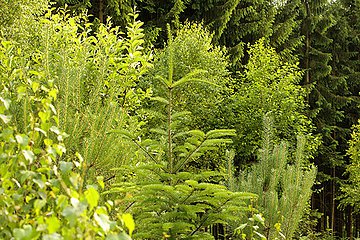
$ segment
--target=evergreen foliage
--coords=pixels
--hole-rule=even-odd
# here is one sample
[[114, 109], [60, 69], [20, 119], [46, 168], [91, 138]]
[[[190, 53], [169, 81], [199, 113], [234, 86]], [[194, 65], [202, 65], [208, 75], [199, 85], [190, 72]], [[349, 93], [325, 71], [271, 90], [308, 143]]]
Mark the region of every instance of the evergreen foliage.
[[241, 174], [239, 181], [239, 191], [249, 191], [258, 194], [259, 198], [257, 207], [263, 214], [265, 219], [264, 234], [267, 239], [276, 239], [280, 232], [284, 239], [292, 239], [298, 226], [299, 222], [304, 214], [304, 210], [311, 195], [311, 188], [315, 180], [316, 172], [316, 168], [312, 166], [308, 167], [305, 153], [305, 139], [299, 136], [296, 152], [293, 157], [289, 154], [285, 143], [277, 144], [273, 144], [273, 133], [272, 124], [267, 116], [264, 121], [265, 128], [262, 148], [259, 152], [259, 162], [252, 166], [250, 170]]
[[[175, 105], [179, 96], [186, 98], [175, 92], [190, 83], [209, 84], [212, 83], [199, 77], [204, 71], [200, 69], [196, 69], [179, 78], [176, 74], [173, 53], [176, 43], [169, 39], [167, 63], [168, 73], [167, 77], [156, 76], [158, 87], [157, 91], [160, 95], [152, 97], [159, 109], [152, 110], [157, 112], [160, 117], [156, 127], [148, 130], [152, 133], [153, 138], [143, 140], [129, 131], [119, 130], [118, 132], [141, 148], [149, 159], [149, 163], [138, 163], [138, 166], [130, 169], [134, 173], [134, 177], [128, 177], [128, 187], [122, 188], [127, 185], [121, 181], [108, 193], [121, 192], [130, 192], [132, 196], [125, 197], [124, 201], [129, 203], [129, 211], [135, 216], [137, 223], [136, 237], [142, 239], [158, 239], [162, 233], [164, 238], [185, 239], [213, 239], [211, 234], [205, 230], [218, 222], [225, 225], [247, 209], [243, 199], [251, 199], [257, 196], [249, 193], [234, 193], [226, 189], [226, 187], [216, 182], [216, 178], [222, 178], [220, 173], [199, 171], [198, 173], [189, 171], [189, 163], [198, 159], [206, 152], [217, 149], [219, 145], [233, 142], [228, 137], [235, 135], [235, 131], [228, 129], [218, 129], [209, 131], [205, 133], [200, 130], [187, 130], [182, 124], [182, 118], [191, 113], [184, 111], [178, 111]], [[127, 176], [130, 174], [120, 174], [120, 176]]]
[[250, 0], [243, 1], [229, 0], [222, 6], [222, 10], [219, 18], [214, 21], [215, 40], [220, 44], [225, 46], [228, 48], [231, 55], [231, 61], [234, 71], [242, 70], [243, 66], [247, 63], [248, 58], [247, 54], [246, 56], [248, 44], [253, 44], [258, 40], [263, 37], [267, 38], [271, 36], [273, 31], [272, 29], [275, 16], [275, 11], [274, 6], [271, 2], [266, 0], [254, 1]]
[[275, 6], [276, 11], [273, 27], [273, 32], [270, 38], [270, 43], [283, 58], [289, 61], [297, 61], [297, 51], [303, 44], [304, 40], [304, 36], [300, 34], [299, 30], [302, 22], [300, 15], [301, 13], [300, 8], [301, 10], [302, 2], [299, 0], [295, 0], [291, 1], [279, 1]]
[[[114, 219], [109, 218], [109, 212], [112, 207], [111, 201], [104, 205], [99, 204], [100, 196], [97, 185], [86, 185], [84, 179], [86, 172], [86, 163], [78, 153], [77, 158], [70, 162], [58, 161], [67, 152], [62, 140], [67, 136], [60, 128], [54, 105], [58, 91], [45, 72], [40, 70], [39, 66], [46, 65], [46, 55], [29, 55], [25, 54], [10, 41], [1, 41], [0, 50], [0, 155], [0, 239], [56, 239], [85, 238], [130, 239], [123, 229], [121, 221], [124, 221], [126, 226], [133, 226], [133, 221], [130, 215], [119, 215]], [[100, 187], [105, 185], [100, 177], [98, 181]], [[23, 112], [18, 114], [19, 106]], [[18, 115], [22, 117], [20, 122]]]
[[[304, 79], [304, 84], [312, 84], [313, 88], [308, 97], [310, 108], [310, 116], [316, 127], [316, 131], [321, 135], [323, 143], [319, 148], [318, 154], [314, 161], [319, 168], [319, 177], [321, 184], [318, 188], [323, 187], [323, 192], [314, 196], [316, 205], [324, 214], [319, 225], [319, 229], [324, 230], [330, 227], [335, 234], [342, 235], [343, 228], [338, 223], [336, 209], [338, 204], [335, 200], [338, 194], [339, 183], [345, 170], [347, 142], [350, 137], [350, 129], [359, 117], [357, 96], [359, 91], [358, 82], [358, 50], [358, 31], [354, 19], [357, 6], [355, 2], [347, 2], [337, 1], [330, 4], [326, 1], [314, 1], [306, 5], [309, 23], [304, 22], [304, 26], [310, 26], [304, 33], [307, 40], [304, 50], [303, 67], [308, 69]], [[328, 194], [332, 195], [328, 198], [323, 197]]]
[[99, 174], [109, 176], [108, 169], [121, 164], [127, 161], [129, 154], [119, 154], [120, 149], [129, 147], [117, 137], [106, 133], [112, 130], [115, 126], [124, 126], [130, 124], [129, 128], [137, 126], [134, 122], [133, 126], [128, 120], [128, 111], [134, 111], [139, 107], [141, 99], [148, 93], [137, 90], [136, 85], [139, 78], [149, 66], [147, 56], [143, 55], [141, 46], [143, 36], [140, 22], [136, 20], [136, 15], [132, 15], [133, 19], [128, 28], [127, 38], [123, 37], [118, 27], [112, 28], [110, 24], [106, 25], [100, 25], [96, 33], [91, 33], [91, 25], [87, 20], [86, 16], [69, 17], [64, 11], [57, 15], [51, 15], [51, 21], [42, 21], [42, 41], [43, 45], [38, 49], [45, 54], [46, 60], [43, 67], [47, 77], [53, 80], [59, 91], [59, 97], [56, 102], [57, 113], [60, 124], [69, 135], [65, 141], [71, 156], [76, 150], [83, 156], [89, 166], [88, 174], [94, 176]]

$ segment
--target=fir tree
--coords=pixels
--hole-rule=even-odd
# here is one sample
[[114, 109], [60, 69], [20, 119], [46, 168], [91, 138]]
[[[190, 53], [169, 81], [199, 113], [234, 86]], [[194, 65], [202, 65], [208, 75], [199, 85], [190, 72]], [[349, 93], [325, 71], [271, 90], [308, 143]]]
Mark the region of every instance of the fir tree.
[[211, 130], [206, 133], [198, 129], [190, 130], [184, 126], [184, 118], [189, 117], [190, 111], [179, 111], [174, 104], [179, 96], [177, 92], [186, 87], [188, 83], [212, 84], [200, 77], [204, 70], [194, 69], [180, 78], [176, 78], [173, 54], [175, 45], [170, 37], [167, 49], [168, 53], [167, 64], [167, 76], [157, 75], [154, 80], [158, 95], [151, 97], [158, 109], [153, 110], [159, 118], [157, 126], [148, 129], [150, 138], [144, 139], [125, 129], [119, 129], [118, 133], [131, 141], [140, 148], [148, 161], [138, 162], [136, 166], [126, 168], [135, 175], [123, 174], [124, 168], [115, 170], [119, 173], [119, 182], [107, 193], [121, 192], [124, 187], [126, 192], [130, 192], [132, 196], [125, 196], [124, 201], [129, 204], [128, 211], [132, 212], [137, 220], [138, 229], [135, 237], [142, 239], [158, 239], [162, 234], [164, 238], [183, 239], [195, 238], [200, 239], [213, 239], [212, 235], [206, 229], [217, 223], [226, 224], [234, 220], [246, 209], [244, 199], [255, 199], [256, 195], [248, 193], [235, 193], [228, 190], [224, 185], [217, 183], [222, 178], [221, 173], [205, 171], [195, 171], [188, 167], [190, 163], [197, 160], [207, 152], [215, 150], [221, 145], [231, 143], [230, 137], [235, 135], [235, 131], [230, 129], [219, 129]]

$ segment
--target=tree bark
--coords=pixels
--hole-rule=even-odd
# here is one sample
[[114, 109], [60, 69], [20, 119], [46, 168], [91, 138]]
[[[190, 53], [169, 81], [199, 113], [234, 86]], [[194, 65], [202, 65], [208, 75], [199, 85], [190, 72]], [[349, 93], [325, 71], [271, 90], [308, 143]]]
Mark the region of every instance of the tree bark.
[[347, 236], [349, 240], [353, 240], [353, 222], [352, 209], [349, 205], [349, 207], [347, 207], [347, 215], [346, 228]]
[[105, 0], [99, 0], [99, 19], [101, 23], [104, 23], [104, 3], [103, 1]]

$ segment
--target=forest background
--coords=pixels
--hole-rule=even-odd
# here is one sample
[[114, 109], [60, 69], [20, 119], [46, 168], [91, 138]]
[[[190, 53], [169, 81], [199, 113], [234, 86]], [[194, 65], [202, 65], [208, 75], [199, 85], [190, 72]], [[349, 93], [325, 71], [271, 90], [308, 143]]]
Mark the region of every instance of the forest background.
[[359, 70], [359, 32], [360, 2], [356, 0], [295, 0], [291, 1], [241, 0], [143, 0], [54, 1], [50, 9], [48, 1], [0, 0], [0, 93], [1, 164], [0, 171], [0, 238], [31, 239], [93, 238], [126, 239], [221, 239], [354, 239], [360, 237], [360, 193]]

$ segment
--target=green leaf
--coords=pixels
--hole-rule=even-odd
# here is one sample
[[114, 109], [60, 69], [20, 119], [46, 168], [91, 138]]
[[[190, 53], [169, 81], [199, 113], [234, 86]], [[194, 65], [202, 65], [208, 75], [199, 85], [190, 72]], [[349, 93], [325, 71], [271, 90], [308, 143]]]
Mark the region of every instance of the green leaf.
[[69, 173], [72, 169], [73, 167], [73, 163], [71, 162], [60, 161], [60, 169], [63, 174], [65, 174]]
[[53, 140], [51, 139], [47, 139], [49, 138], [45, 139], [44, 138], [44, 142], [45, 146], [51, 146], [53, 144]]
[[264, 224], [265, 221], [261, 214], [255, 214], [253, 217], [255, 221], [259, 222], [260, 223]]
[[38, 185], [40, 189], [44, 189], [45, 187], [45, 183], [40, 179], [33, 179], [33, 182], [37, 184]]
[[2, 114], [0, 114], [0, 119], [2, 119], [2, 121], [6, 124], [10, 122], [11, 120], [11, 116], [6, 115]]
[[50, 128], [50, 132], [51, 131], [58, 135], [61, 133], [58, 127], [54, 126], [53, 126]]
[[26, 160], [28, 160], [30, 164], [32, 163], [35, 158], [35, 157], [34, 153], [30, 150], [22, 150], [22, 153]]
[[238, 227], [236, 229], [244, 230], [243, 229], [249, 224], [245, 223], [243, 224], [242, 224]]
[[50, 234], [54, 233], [60, 228], [61, 224], [60, 220], [57, 217], [53, 216], [51, 217], [46, 219], [47, 229], [49, 233]]
[[47, 136], [46, 130], [45, 132], [43, 129], [36, 127], [35, 126], [34, 130], [40, 132], [45, 136]]
[[92, 186], [91, 186], [84, 192], [87, 202], [89, 203], [90, 209], [91, 210], [98, 205], [98, 203], [100, 196], [96, 189]]
[[31, 85], [32, 89], [34, 93], [37, 92], [38, 88], [39, 90], [40, 84], [37, 82], [32, 82]]
[[68, 220], [71, 227], [75, 225], [77, 218], [76, 211], [74, 207], [67, 206], [62, 212], [62, 215]]
[[126, 227], [127, 227], [129, 231], [129, 235], [132, 236], [132, 232], [134, 231], [135, 227], [135, 223], [133, 218], [131, 214], [127, 213], [122, 215], [122, 218]]
[[44, 235], [42, 239], [45, 240], [62, 240], [64, 239], [61, 235], [57, 233], [52, 233], [54, 234], [48, 234]]
[[29, 137], [23, 134], [24, 135], [16, 135], [15, 137], [18, 143], [23, 147], [28, 145], [29, 141]]
[[50, 95], [48, 96], [50, 96], [55, 100], [56, 100], [57, 94], [57, 90], [55, 89], [51, 89], [53, 90], [50, 90], [48, 94]]
[[102, 189], [104, 189], [105, 185], [104, 184], [104, 177], [102, 176], [98, 176], [97, 178], [97, 182]]
[[13, 230], [15, 240], [29, 240], [33, 239], [33, 229], [31, 225], [24, 225], [23, 228], [15, 228], [14, 231]]
[[41, 210], [46, 204], [46, 200], [43, 199], [39, 200], [41, 199], [36, 199], [34, 202], [34, 207], [36, 215], [39, 215]]
[[95, 211], [94, 216], [94, 218], [97, 224], [102, 228], [105, 233], [107, 233], [110, 229], [110, 223], [109, 216], [105, 214], [97, 214]]
[[0, 101], [2, 101], [6, 109], [9, 109], [11, 102], [11, 100], [9, 99], [5, 99], [1, 97], [0, 96]]
[[254, 231], [255, 234], [259, 236], [261, 240], [266, 240], [267, 238], [262, 234], [256, 231]]

